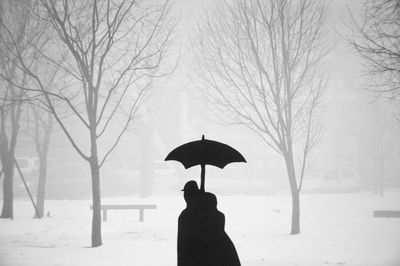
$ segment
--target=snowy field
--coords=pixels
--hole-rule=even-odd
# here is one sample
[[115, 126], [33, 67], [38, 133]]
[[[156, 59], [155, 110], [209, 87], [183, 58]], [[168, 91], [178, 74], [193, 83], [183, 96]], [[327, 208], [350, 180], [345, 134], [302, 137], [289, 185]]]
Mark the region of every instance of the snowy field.
[[[218, 208], [226, 215], [226, 230], [235, 244], [243, 266], [282, 265], [301, 265], [308, 266], [321, 265], [400, 266], [400, 219], [392, 218], [372, 218], [372, 211], [376, 209], [387, 209], [400, 210], [400, 191], [387, 192], [383, 198], [366, 193], [348, 194], [302, 195], [301, 235], [289, 236], [290, 224], [291, 200], [289, 195], [280, 194], [265, 196], [231, 196], [219, 197]], [[15, 221], [0, 219], [0, 265], [118, 265], [161, 266], [176, 265], [176, 251], [177, 217], [185, 205], [181, 195], [144, 198], [105, 198], [102, 203], [157, 203], [157, 210], [145, 210], [145, 222], [139, 223], [137, 210], [111, 210], [108, 214], [108, 221], [103, 224], [103, 246], [96, 248], [90, 248], [91, 213], [89, 200], [75, 201], [47, 201], [47, 208], [52, 216], [39, 220], [32, 219], [33, 211], [29, 201], [20, 199], [15, 201]]]

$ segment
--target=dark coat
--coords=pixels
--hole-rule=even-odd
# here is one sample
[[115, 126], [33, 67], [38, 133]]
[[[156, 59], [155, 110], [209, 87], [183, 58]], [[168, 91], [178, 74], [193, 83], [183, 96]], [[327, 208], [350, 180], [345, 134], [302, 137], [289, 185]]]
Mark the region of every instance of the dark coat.
[[225, 218], [223, 213], [217, 210], [216, 205], [216, 196], [210, 193], [206, 193], [188, 203], [188, 207], [180, 214], [178, 221], [178, 266], [240, 266], [239, 258], [233, 243], [224, 230], [225, 222]]

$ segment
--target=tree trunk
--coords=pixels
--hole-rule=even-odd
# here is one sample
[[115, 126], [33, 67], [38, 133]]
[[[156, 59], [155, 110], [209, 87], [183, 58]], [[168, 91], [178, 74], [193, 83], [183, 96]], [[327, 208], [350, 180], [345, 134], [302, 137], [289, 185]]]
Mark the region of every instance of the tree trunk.
[[102, 245], [101, 226], [101, 206], [100, 183], [100, 178], [98, 162], [97, 161], [97, 156], [96, 158], [92, 160], [90, 164], [91, 168], [92, 182], [93, 210], [92, 225], [92, 247], [97, 247]]
[[291, 191], [292, 195], [292, 218], [291, 233], [292, 235], [299, 234], [300, 232], [300, 200], [299, 193], [297, 189]]
[[97, 144], [95, 134], [92, 134], [94, 132], [91, 132], [91, 146], [92, 155], [89, 162], [90, 163], [92, 183], [92, 202], [93, 206], [92, 229], [92, 247], [97, 247], [102, 245], [101, 226], [101, 205], [100, 182], [100, 175], [98, 159], [97, 154]]
[[4, 179], [3, 182], [3, 204], [1, 218], [9, 218], [13, 219], [13, 197], [14, 199], [13, 190], [13, 183], [14, 167], [14, 163], [13, 158], [10, 159], [8, 154], [6, 160], [3, 160]]
[[47, 151], [40, 154], [39, 159], [40, 166], [39, 171], [38, 182], [36, 200], [36, 204], [38, 212], [39, 213], [35, 212], [35, 214], [34, 218], [42, 218], [44, 215], [45, 192], [45, 187], [47, 175]]
[[289, 154], [285, 154], [285, 159], [288, 177], [291, 191], [292, 199], [292, 216], [291, 231], [291, 235], [299, 234], [300, 232], [300, 197], [298, 189], [297, 184], [295, 173], [294, 163], [292, 153], [287, 153]]
[[35, 115], [35, 125], [36, 129], [35, 138], [36, 151], [38, 155], [39, 159], [39, 171], [37, 191], [36, 202], [37, 207], [39, 215], [39, 217], [36, 211], [34, 218], [42, 218], [44, 215], [45, 195], [45, 191], [47, 175], [47, 163], [48, 153], [51, 135], [52, 130], [53, 126], [53, 121], [51, 113], [47, 113], [47, 121], [43, 129], [43, 140], [41, 143], [40, 138], [39, 129], [40, 125], [39, 120], [40, 113], [36, 110]]

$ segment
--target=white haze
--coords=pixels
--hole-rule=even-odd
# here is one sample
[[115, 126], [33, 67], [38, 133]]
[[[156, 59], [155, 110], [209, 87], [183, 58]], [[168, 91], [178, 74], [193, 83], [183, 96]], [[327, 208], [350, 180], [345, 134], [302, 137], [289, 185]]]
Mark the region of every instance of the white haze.
[[[400, 123], [392, 116], [395, 110], [390, 102], [377, 98], [363, 88], [362, 68], [360, 60], [348, 44], [338, 34], [346, 35], [348, 30], [344, 24], [349, 22], [346, 4], [351, 10], [359, 10], [362, 1], [344, 0], [331, 0], [328, 21], [330, 32], [329, 38], [334, 46], [326, 62], [330, 67], [330, 78], [324, 101], [324, 135], [314, 151], [304, 181], [304, 193], [301, 192], [302, 232], [295, 243], [289, 240], [290, 189], [283, 158], [261, 141], [256, 135], [242, 127], [222, 125], [208, 112], [207, 103], [201, 101], [188, 66], [191, 56], [191, 49], [187, 39], [194, 30], [199, 11], [205, 3], [199, 0], [178, 0], [174, 6], [176, 15], [181, 17], [178, 36], [180, 63], [172, 76], [156, 83], [155, 90], [142, 108], [140, 119], [134, 122], [101, 170], [102, 191], [105, 202], [121, 203], [134, 201], [157, 203], [160, 210], [146, 212], [149, 218], [148, 223], [142, 224], [136, 222], [136, 214], [110, 212], [110, 221], [105, 226], [103, 254], [120, 257], [116, 261], [108, 259], [103, 262], [100, 251], [95, 251], [98, 265], [124, 265], [135, 258], [123, 255], [130, 252], [124, 245], [134, 249], [145, 248], [137, 263], [130, 265], [175, 265], [175, 223], [180, 210], [185, 207], [180, 189], [186, 180], [194, 179], [199, 182], [200, 166], [185, 170], [179, 162], [163, 162], [169, 151], [186, 142], [201, 139], [203, 133], [206, 138], [226, 143], [240, 151], [247, 160], [247, 164], [237, 163], [228, 165], [223, 170], [209, 166], [206, 170], [206, 189], [221, 196], [221, 207], [227, 218], [227, 226], [243, 257], [244, 265], [368, 265], [400, 265], [400, 255], [396, 256], [396, 250], [400, 252], [400, 219], [389, 220], [372, 218], [372, 210], [377, 209], [400, 209]], [[79, 259], [73, 259], [73, 265], [91, 257], [83, 247], [89, 245], [90, 233], [90, 193], [76, 197], [62, 199], [52, 198], [45, 210], [50, 210], [55, 219], [45, 218], [45, 227], [30, 219], [34, 213], [23, 190], [17, 194], [14, 225], [9, 221], [0, 221], [0, 265], [54, 265], [58, 260], [51, 256], [54, 246], [61, 258], [68, 259], [70, 252], [77, 252]], [[326, 189], [327, 195], [317, 193], [311, 186], [328, 171], [338, 169], [351, 169], [359, 182], [350, 192], [341, 194], [341, 189]], [[76, 152], [56, 125], [49, 157], [58, 167], [68, 164], [81, 165], [89, 171], [89, 166]], [[153, 195], [147, 198], [139, 198], [141, 163], [144, 150], [154, 163], [152, 178]], [[385, 186], [383, 198], [373, 193], [378, 169], [376, 150], [379, 141], [383, 150]], [[34, 144], [22, 136], [21, 144], [17, 148], [17, 157], [36, 157]], [[128, 186], [115, 176], [122, 175], [125, 169], [127, 175], [135, 174]], [[345, 235], [357, 229], [356, 223], [362, 224], [354, 243]], [[247, 215], [257, 214], [251, 222], [235, 211], [236, 206]], [[160, 258], [156, 260], [150, 251], [153, 241]], [[325, 248], [319, 247], [325, 233], [329, 242]], [[277, 250], [284, 250], [287, 244], [294, 250], [292, 255]], [[75, 239], [67, 235], [75, 230], [83, 234]], [[264, 246], [276, 253], [271, 253], [259, 247], [264, 240], [269, 243]], [[37, 243], [32, 234], [41, 240], [43, 232], [50, 234]], [[17, 186], [22, 186], [17, 173], [14, 178]], [[374, 258], [373, 251], [379, 246], [383, 247]], [[74, 218], [75, 206], [82, 217]], [[53, 221], [64, 231], [60, 234], [55, 227]], [[50, 171], [48, 181], [58, 173]], [[27, 230], [31, 222], [35, 222], [32, 231]], [[322, 216], [332, 214], [330, 222]], [[17, 254], [19, 249], [30, 258]], [[32, 194], [36, 194], [36, 188], [31, 185]], [[52, 236], [58, 239], [52, 247]], [[65, 208], [68, 212], [64, 213], [56, 208]], [[269, 229], [269, 220], [276, 231]], [[163, 264], [162, 259], [174, 261]], [[279, 256], [290, 256], [287, 261]], [[321, 201], [327, 203], [326, 207], [321, 206]], [[25, 234], [29, 241], [24, 244]], [[25, 227], [21, 232], [17, 226]], [[277, 212], [283, 212], [280, 219]], [[152, 257], [146, 263], [146, 256]], [[253, 214], [252, 207], [258, 208]], [[166, 218], [166, 226], [161, 223]], [[167, 203], [172, 205], [163, 209]], [[111, 145], [111, 141], [102, 145]], [[67, 265], [64, 261], [58, 265]], [[309, 251], [315, 247], [316, 252]]]

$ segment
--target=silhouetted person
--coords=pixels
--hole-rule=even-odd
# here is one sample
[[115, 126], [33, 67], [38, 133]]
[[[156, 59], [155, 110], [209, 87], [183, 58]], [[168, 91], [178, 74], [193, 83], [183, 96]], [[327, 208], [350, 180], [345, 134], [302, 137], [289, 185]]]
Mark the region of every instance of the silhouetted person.
[[178, 266], [240, 266], [240, 262], [236, 251], [234, 245], [224, 230], [225, 222], [225, 218], [223, 213], [217, 210], [217, 199], [214, 194], [200, 191], [195, 181], [188, 181], [184, 187], [184, 196], [187, 206], [180, 215], [178, 221]]

